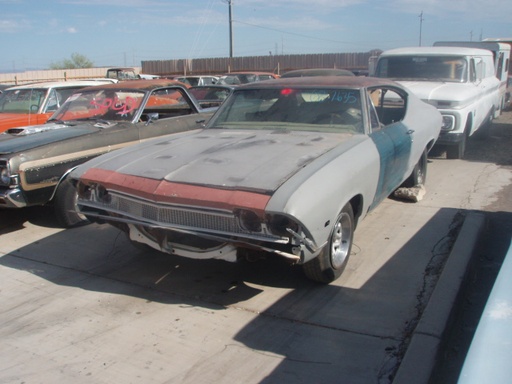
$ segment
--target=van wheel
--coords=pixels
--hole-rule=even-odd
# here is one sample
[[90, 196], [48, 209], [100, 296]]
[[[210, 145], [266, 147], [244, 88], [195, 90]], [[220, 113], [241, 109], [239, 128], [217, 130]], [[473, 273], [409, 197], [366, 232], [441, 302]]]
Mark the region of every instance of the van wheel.
[[446, 155], [448, 159], [462, 159], [464, 155], [466, 147], [467, 136], [466, 132], [462, 137], [461, 141], [455, 145], [449, 145], [447, 148]]
[[57, 222], [61, 227], [67, 228], [79, 225], [80, 224], [86, 224], [88, 221], [85, 216], [77, 212], [77, 192], [75, 187], [67, 177], [60, 184], [55, 195], [53, 203], [54, 205], [54, 210]]
[[480, 140], [485, 140], [489, 138], [491, 134], [491, 128], [493, 123], [493, 119], [492, 117], [494, 113], [493, 111], [485, 123], [484, 122], [480, 128], [479, 128], [475, 134], [475, 137]]
[[352, 245], [355, 226], [352, 206], [348, 202], [338, 216], [334, 224], [327, 243], [318, 256], [304, 264], [303, 268], [305, 275], [310, 279], [322, 283], [330, 283], [338, 278], [343, 272], [348, 262]]

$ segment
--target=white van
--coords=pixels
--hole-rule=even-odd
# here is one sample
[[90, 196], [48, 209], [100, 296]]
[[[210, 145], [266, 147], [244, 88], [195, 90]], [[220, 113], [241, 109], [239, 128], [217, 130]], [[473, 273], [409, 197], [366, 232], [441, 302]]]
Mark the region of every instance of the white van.
[[510, 56], [511, 52], [511, 44], [494, 41], [483, 41], [479, 42], [471, 41], [440, 41], [434, 43], [434, 46], [470, 47], [473, 48], [485, 49], [490, 50], [493, 54], [495, 71], [495, 75], [500, 81], [500, 97], [499, 110], [495, 110], [495, 117], [498, 117], [501, 113], [506, 108], [510, 101], [510, 88], [508, 82]]
[[443, 126], [437, 144], [447, 145], [447, 158], [458, 159], [463, 157], [465, 150], [467, 138], [480, 129], [487, 132], [496, 111], [500, 109], [500, 82], [495, 75], [495, 69], [492, 51], [482, 49], [459, 47], [412, 47], [389, 50], [382, 53], [378, 60], [375, 73], [376, 77], [390, 78], [403, 84], [424, 101], [438, 108], [443, 116]]

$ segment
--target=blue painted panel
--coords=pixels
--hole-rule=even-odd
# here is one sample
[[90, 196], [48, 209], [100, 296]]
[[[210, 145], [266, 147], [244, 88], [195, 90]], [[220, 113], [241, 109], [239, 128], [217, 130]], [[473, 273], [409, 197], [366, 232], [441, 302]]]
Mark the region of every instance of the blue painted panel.
[[408, 129], [403, 123], [399, 122], [387, 126], [374, 132], [370, 136], [376, 146], [379, 153], [380, 161], [380, 172], [378, 186], [374, 200], [371, 205], [370, 210], [377, 206], [381, 201], [387, 197], [398, 187], [405, 176], [411, 151], [411, 135], [407, 134]]

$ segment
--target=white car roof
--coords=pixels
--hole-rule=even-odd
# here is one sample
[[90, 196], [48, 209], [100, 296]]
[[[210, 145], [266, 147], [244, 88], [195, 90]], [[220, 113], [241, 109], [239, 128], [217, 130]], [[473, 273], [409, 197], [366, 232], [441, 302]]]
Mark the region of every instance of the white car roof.
[[105, 80], [106, 81], [98, 80], [75, 80], [71, 81], [64, 81], [42, 82], [32, 83], [23, 85], [15, 86], [8, 88], [9, 90], [18, 89], [47, 88], [45, 89], [54, 88], [61, 88], [82, 86], [85, 87], [89, 86], [93, 86], [112, 83], [111, 81]]
[[434, 47], [409, 47], [393, 49], [385, 51], [380, 55], [381, 57], [385, 56], [404, 55], [447, 55], [451, 56], [456, 55], [481, 56], [492, 55], [491, 51], [483, 49], [472, 48], [462, 47], [447, 47], [438, 46]]

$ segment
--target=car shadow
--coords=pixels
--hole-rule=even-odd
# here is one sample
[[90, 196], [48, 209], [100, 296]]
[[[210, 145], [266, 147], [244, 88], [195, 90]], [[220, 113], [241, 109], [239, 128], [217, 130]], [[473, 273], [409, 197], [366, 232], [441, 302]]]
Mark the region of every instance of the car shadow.
[[[256, 314], [253, 320], [236, 332], [233, 341], [250, 349], [281, 357], [282, 361], [263, 382], [274, 383], [290, 381], [295, 377], [301, 377], [301, 382], [334, 382], [349, 371], [359, 355], [367, 355], [366, 350], [372, 350], [371, 366], [362, 368], [359, 383], [375, 381], [375, 375], [388, 375], [399, 362], [408, 336], [417, 322], [446, 260], [461, 223], [460, 212], [454, 209], [441, 209], [431, 218], [398, 250], [392, 254], [359, 286], [352, 286], [351, 274], [364, 273], [381, 254], [374, 254], [364, 251], [372, 248], [372, 244], [362, 247], [356, 238], [350, 262], [343, 277], [331, 285], [317, 284], [306, 279], [300, 267], [291, 266], [282, 260], [270, 258], [252, 263], [233, 264], [217, 260], [193, 260], [135, 249], [124, 234], [111, 226], [94, 224], [62, 231], [12, 251], [0, 258], [0, 265], [34, 274], [52, 284], [73, 287], [83, 290], [135, 297], [146, 301], [190, 307], [200, 307], [217, 311], [233, 307]], [[379, 233], [375, 241], [386, 241], [385, 234]], [[375, 372], [375, 364], [380, 368]]]
[[47, 228], [60, 228], [53, 213], [53, 208], [50, 206], [36, 206], [34, 207], [30, 207], [18, 209], [0, 209], [0, 235], [18, 231], [26, 227], [27, 222], [31, 223], [35, 225]]
[[[0, 258], [0, 265], [34, 274], [52, 284], [73, 287], [83, 290], [135, 297], [147, 301], [220, 311], [232, 307], [255, 313], [254, 319], [234, 333], [233, 342], [250, 350], [259, 351], [274, 359], [279, 356], [280, 362], [261, 383], [286, 382], [301, 376], [301, 382], [336, 382], [353, 369], [354, 364], [370, 364], [361, 368], [356, 383], [375, 382], [376, 375], [380, 378], [393, 375], [403, 356], [410, 334], [419, 320], [451, 249], [467, 211], [445, 208], [438, 211], [409, 239], [358, 286], [351, 284], [351, 275], [365, 272], [379, 254], [364, 251], [372, 248], [371, 242], [364, 246], [356, 240], [347, 270], [339, 280], [330, 285], [317, 284], [306, 279], [300, 267], [292, 266], [280, 259], [269, 258], [250, 263], [233, 264], [218, 260], [194, 260], [136, 249], [122, 232], [110, 226], [93, 224], [59, 232], [10, 252]], [[512, 224], [512, 213], [501, 214]], [[377, 241], [385, 241], [386, 233], [379, 233]], [[363, 221], [363, 231], [371, 231], [366, 225]], [[368, 349], [373, 352], [368, 361]]]

